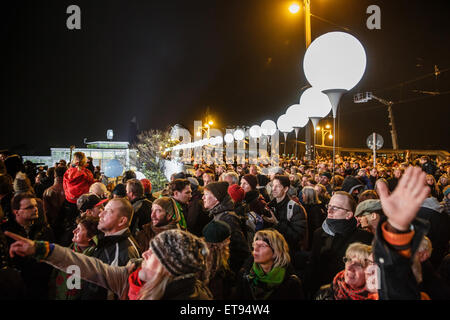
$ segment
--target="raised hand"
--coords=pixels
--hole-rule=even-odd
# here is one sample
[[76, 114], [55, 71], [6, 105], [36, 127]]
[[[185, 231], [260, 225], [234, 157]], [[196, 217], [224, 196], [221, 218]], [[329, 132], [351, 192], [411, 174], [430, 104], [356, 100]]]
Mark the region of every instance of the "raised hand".
[[426, 174], [420, 168], [409, 166], [406, 170], [394, 191], [389, 195], [388, 187], [382, 183], [378, 184], [378, 190], [383, 210], [388, 219], [390, 225], [400, 231], [407, 231], [409, 228], [423, 202], [427, 197], [430, 191], [429, 187], [426, 184]]
[[28, 239], [14, 233], [5, 230], [4, 234], [9, 237], [17, 241], [12, 244], [11, 244], [9, 252], [11, 257], [13, 257], [16, 255], [23, 257], [26, 256], [34, 255], [35, 253], [35, 241]]

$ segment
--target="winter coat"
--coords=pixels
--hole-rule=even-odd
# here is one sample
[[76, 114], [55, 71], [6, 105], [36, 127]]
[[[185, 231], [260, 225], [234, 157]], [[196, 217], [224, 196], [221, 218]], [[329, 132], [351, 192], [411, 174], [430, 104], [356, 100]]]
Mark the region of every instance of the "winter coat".
[[203, 228], [210, 222], [212, 218], [208, 215], [207, 211], [203, 207], [202, 196], [201, 192], [197, 190], [193, 192], [192, 197], [187, 207], [187, 213], [185, 217], [187, 226], [187, 230], [196, 236], [201, 237]]
[[370, 245], [374, 236], [371, 233], [357, 228], [355, 223], [353, 228], [344, 234], [335, 233], [333, 236], [327, 228], [326, 221], [324, 221], [322, 227], [314, 231], [313, 238], [310, 262], [305, 279], [308, 279], [308, 291], [312, 294], [316, 293], [320, 286], [329, 284], [337, 273], [345, 268], [343, 258], [348, 247], [352, 243], [359, 242]]
[[[99, 236], [97, 245], [92, 253], [92, 257], [98, 258], [98, 259], [107, 264], [114, 266], [125, 266], [129, 260], [140, 258], [140, 250], [136, 242], [128, 229], [123, 234], [119, 235], [107, 236], [101, 235]], [[81, 289], [80, 296], [82, 300], [103, 300], [108, 298], [112, 298], [104, 289], [90, 283], [89, 285]]]
[[436, 269], [440, 264], [442, 260], [449, 250], [450, 232], [450, 218], [443, 210], [439, 202], [434, 197], [428, 197], [424, 202], [418, 212], [417, 217], [428, 221], [430, 224], [429, 230], [427, 236], [431, 240], [433, 249], [430, 261]]
[[140, 197], [142, 198], [135, 199], [131, 201], [133, 208], [134, 213], [129, 227], [132, 235], [136, 235], [137, 231], [142, 230], [143, 225], [147, 224], [147, 223], [151, 222], [152, 202], [144, 197]]
[[250, 255], [250, 250], [243, 232], [241, 226], [241, 221], [239, 217], [232, 211], [234, 207], [233, 201], [232, 201], [230, 196], [227, 194], [223, 201], [210, 210], [209, 213], [213, 216], [213, 220], [226, 222], [230, 227], [231, 231], [230, 244], [230, 256], [229, 263], [230, 267], [233, 272], [238, 272], [241, 267], [245, 261]]
[[306, 211], [307, 215], [308, 231], [308, 248], [307, 246], [308, 251], [311, 249], [313, 240], [314, 231], [321, 227], [323, 222], [326, 218], [327, 217], [327, 213], [326, 212], [321, 204], [305, 204], [304, 207]]
[[[274, 290], [266, 300], [304, 300], [304, 294], [301, 279], [295, 274], [295, 270], [290, 263], [286, 268], [285, 276], [283, 282], [277, 287]], [[238, 279], [237, 288], [235, 294], [234, 299], [239, 300], [256, 300], [253, 296], [252, 291], [250, 285], [250, 280], [248, 276], [253, 266], [253, 256], [247, 260], [240, 273]]]
[[80, 169], [77, 167], [71, 167], [64, 173], [63, 184], [64, 190], [67, 201], [75, 204], [77, 200], [81, 195], [89, 192], [89, 188], [94, 182], [94, 180], [92, 172], [85, 168]]
[[[80, 269], [80, 275], [82, 279], [112, 292], [117, 296], [124, 300], [128, 299], [129, 281], [130, 272], [127, 266], [111, 266], [98, 259], [74, 252], [68, 248], [55, 245], [54, 249], [44, 261], [52, 266], [61, 270], [66, 270], [68, 266], [77, 265]], [[167, 286], [164, 294], [161, 300], [207, 300], [211, 299], [211, 294], [201, 281], [197, 280], [193, 275], [175, 277]]]
[[380, 300], [421, 300], [420, 289], [411, 267], [412, 263], [412, 259], [429, 227], [429, 223], [420, 219], [415, 219], [412, 224], [414, 229], [414, 234], [409, 245], [410, 251], [410, 257], [406, 257], [402, 255], [383, 237], [382, 226], [386, 220], [384, 216], [377, 227], [375, 240], [373, 245], [374, 261], [380, 269], [380, 288], [378, 291]]
[[44, 211], [49, 223], [52, 227], [55, 227], [57, 219], [60, 214], [64, 203], [65, 195], [63, 186], [62, 181], [58, 181], [52, 186], [46, 189], [43, 194], [43, 205]]
[[[15, 256], [11, 261], [12, 266], [20, 271], [26, 288], [26, 295], [28, 299], [34, 299], [39, 300], [44, 299], [48, 299], [48, 293], [49, 289], [48, 284], [52, 269], [47, 265], [38, 263], [33, 257], [25, 257]], [[54, 241], [54, 236], [53, 232], [49, 226], [36, 223], [31, 226], [28, 232], [14, 219], [2, 224], [2, 230], [11, 232], [32, 240]], [[15, 241], [7, 236], [8, 246], [9, 246]]]
[[303, 206], [295, 203], [292, 217], [288, 221], [288, 204], [290, 199], [287, 195], [279, 204], [275, 198], [269, 203], [269, 207], [273, 210], [279, 224], [272, 226], [283, 235], [287, 243], [288, 243], [291, 255], [296, 251], [300, 250], [302, 246], [307, 240], [307, 231], [308, 233], [306, 212]]

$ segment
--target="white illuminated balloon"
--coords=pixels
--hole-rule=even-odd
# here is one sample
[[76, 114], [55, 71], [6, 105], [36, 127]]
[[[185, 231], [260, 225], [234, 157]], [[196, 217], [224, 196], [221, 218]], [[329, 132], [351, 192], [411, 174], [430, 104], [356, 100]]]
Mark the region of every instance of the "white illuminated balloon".
[[309, 119], [306, 108], [304, 108], [299, 104], [294, 104], [287, 109], [286, 114], [287, 118], [290, 123], [291, 126], [295, 128], [301, 128], [305, 126], [308, 123]]
[[253, 125], [249, 130], [249, 135], [253, 138], [257, 138], [261, 137], [262, 132], [261, 127], [257, 125]]
[[315, 117], [322, 118], [326, 116], [331, 112], [332, 106], [328, 97], [328, 96], [315, 87], [311, 87], [304, 91], [300, 98], [300, 103], [301, 107], [306, 109], [307, 114], [309, 118]]
[[284, 133], [287, 133], [292, 131], [293, 129], [293, 125], [292, 127], [291, 123], [287, 117], [287, 116], [285, 113], [278, 118], [277, 123], [278, 130], [279, 130]]
[[277, 128], [277, 127], [274, 121], [270, 120], [266, 120], [262, 122], [261, 126], [261, 130], [263, 135], [270, 136], [274, 134], [276, 132]]
[[245, 134], [243, 130], [239, 129], [235, 130], [233, 135], [235, 140], [239, 141], [244, 139], [245, 138]]
[[228, 133], [226, 135], [225, 133], [224, 139], [226, 143], [231, 143], [234, 141], [234, 137], [233, 134], [229, 133]]
[[338, 89], [350, 90], [360, 81], [364, 73], [366, 66], [366, 54], [362, 45], [358, 39], [348, 33], [342, 32], [329, 32], [315, 39], [308, 48], [305, 54], [303, 62], [304, 73], [308, 81], [313, 87], [317, 87], [320, 91]]
[[222, 144], [223, 143], [223, 139], [222, 136], [217, 136], [215, 139], [215, 144], [218, 145]]

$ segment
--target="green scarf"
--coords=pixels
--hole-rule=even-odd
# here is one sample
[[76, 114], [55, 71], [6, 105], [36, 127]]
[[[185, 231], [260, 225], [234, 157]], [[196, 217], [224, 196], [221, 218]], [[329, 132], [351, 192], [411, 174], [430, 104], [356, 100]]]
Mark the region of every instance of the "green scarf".
[[[187, 230], [187, 224], [184, 217], [183, 210], [183, 209], [181, 205], [178, 201], [175, 201], [177, 207], [181, 218], [179, 222], [178, 222], [182, 230]], [[175, 218], [176, 213], [175, 215], [171, 218]]]
[[254, 298], [258, 300], [266, 300], [272, 293], [275, 288], [283, 282], [286, 273], [286, 269], [282, 267], [277, 267], [273, 268], [270, 272], [266, 274], [258, 263], [253, 263], [253, 265], [249, 275], [248, 276], [251, 281], [250, 285]]

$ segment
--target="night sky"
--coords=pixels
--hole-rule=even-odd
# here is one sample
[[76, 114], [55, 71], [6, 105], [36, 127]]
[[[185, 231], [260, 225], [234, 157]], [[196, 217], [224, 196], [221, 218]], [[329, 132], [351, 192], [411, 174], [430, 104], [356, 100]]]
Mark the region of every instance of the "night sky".
[[[140, 130], [161, 129], [179, 123], [192, 130], [194, 120], [201, 120], [208, 105], [218, 127], [260, 124], [265, 119], [276, 120], [289, 106], [298, 102], [301, 92], [308, 84], [303, 74], [302, 63], [305, 50], [304, 14], [291, 15], [287, 10], [288, 1], [267, 0], [151, 1], [88, 1], [36, 0], [2, 3], [2, 119], [0, 129], [0, 149], [6, 148], [24, 155], [50, 155], [50, 147], [84, 146], [83, 139], [90, 141], [106, 140], [106, 129], [114, 129], [114, 140], [128, 140], [129, 121], [135, 116]], [[311, 0], [311, 13], [346, 28], [362, 42], [367, 54], [367, 68], [359, 84], [343, 97], [338, 112], [339, 133], [338, 146], [364, 147], [367, 136], [374, 131], [382, 135], [387, 148], [391, 148], [387, 108], [375, 100], [364, 104], [353, 104], [353, 95], [358, 92], [372, 91], [377, 96], [392, 101], [400, 148], [449, 150], [450, 46], [450, 26], [447, 1], [389, 0]], [[381, 30], [368, 30], [366, 8], [373, 3], [381, 7]], [[81, 7], [81, 30], [68, 30], [66, 9], [71, 3]], [[340, 28], [312, 17], [312, 39], [331, 31], [344, 31]], [[435, 64], [441, 73], [435, 77]]]

